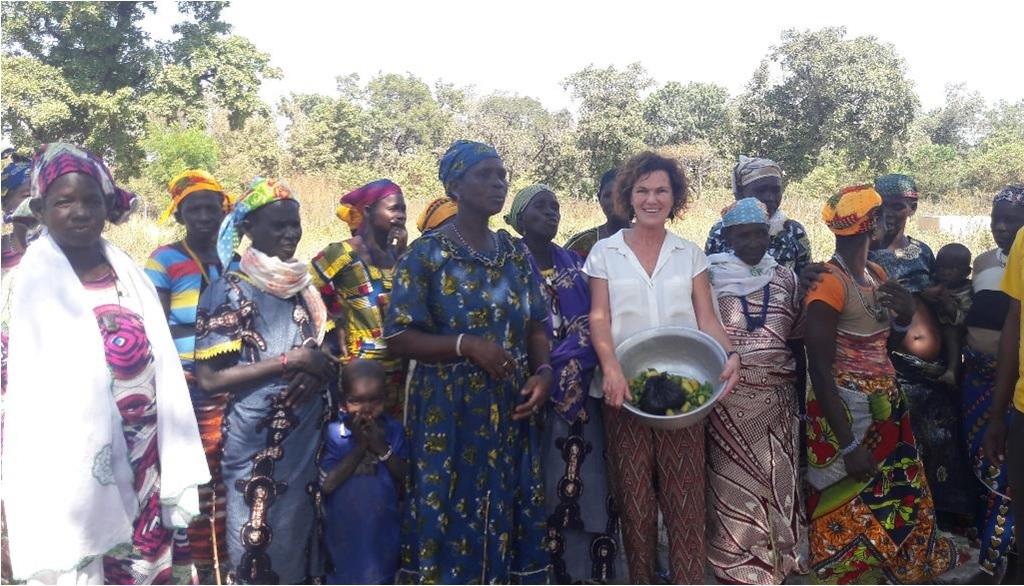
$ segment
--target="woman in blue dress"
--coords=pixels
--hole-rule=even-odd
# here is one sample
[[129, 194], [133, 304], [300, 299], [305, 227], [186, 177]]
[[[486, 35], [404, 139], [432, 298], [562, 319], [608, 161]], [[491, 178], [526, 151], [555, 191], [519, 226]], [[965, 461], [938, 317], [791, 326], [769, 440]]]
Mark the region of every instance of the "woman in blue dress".
[[418, 360], [409, 388], [408, 427], [411, 472], [403, 521], [400, 581], [439, 583], [546, 582], [548, 557], [542, 546], [545, 533], [544, 487], [540, 456], [540, 431], [533, 420], [545, 401], [552, 381], [544, 301], [525, 254], [515, 246], [507, 232], [490, 232], [486, 220], [501, 211], [508, 191], [507, 173], [494, 147], [467, 141], [456, 141], [441, 159], [439, 174], [448, 194], [460, 204], [455, 220], [415, 241], [398, 265], [384, 334], [393, 355]]
[[325, 413], [327, 380], [337, 374], [335, 359], [320, 350], [328, 316], [320, 296], [311, 283], [306, 264], [293, 257], [302, 233], [297, 202], [286, 187], [272, 179], [257, 179], [248, 194], [224, 220], [218, 241], [218, 253], [226, 267], [238, 242], [239, 228], [248, 235], [253, 245], [242, 254], [238, 270], [228, 271], [203, 292], [197, 311], [195, 357], [197, 382], [206, 392], [230, 394], [223, 422], [222, 473], [226, 490], [226, 527], [229, 575], [235, 583], [280, 584], [304, 583], [323, 574], [317, 515], [319, 495], [316, 460]]

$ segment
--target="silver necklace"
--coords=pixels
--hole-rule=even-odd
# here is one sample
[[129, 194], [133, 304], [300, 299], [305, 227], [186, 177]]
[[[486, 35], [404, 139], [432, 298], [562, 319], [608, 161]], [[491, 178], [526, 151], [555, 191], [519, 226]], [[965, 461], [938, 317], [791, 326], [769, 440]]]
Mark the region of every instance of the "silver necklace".
[[869, 270], [864, 270], [864, 276], [872, 289], [873, 303], [868, 303], [863, 294], [852, 272], [840, 255], [834, 254], [832, 258], [836, 263], [850, 278], [854, 285], [854, 289], [864, 309], [877, 321], [884, 321], [886, 318], [886, 309], [877, 300], [876, 291], [878, 284]]
[[[474, 259], [484, 264], [489, 264], [493, 263], [493, 260], [471, 246], [463, 236], [454, 222], [451, 225], [453, 230], [460, 242], [470, 253]], [[489, 232], [490, 238], [496, 252], [497, 251], [498, 245], [496, 237], [493, 232]]]

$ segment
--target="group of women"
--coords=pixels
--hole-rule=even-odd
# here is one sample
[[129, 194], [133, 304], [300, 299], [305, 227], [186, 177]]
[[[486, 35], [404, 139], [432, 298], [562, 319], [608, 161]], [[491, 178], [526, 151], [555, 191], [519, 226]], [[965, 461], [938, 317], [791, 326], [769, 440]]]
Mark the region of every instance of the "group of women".
[[[894, 175], [832, 195], [821, 216], [836, 238], [835, 253], [827, 263], [812, 264], [806, 230], [782, 212], [783, 171], [771, 160], [741, 157], [732, 175], [736, 200], [712, 229], [705, 250], [666, 229], [687, 206], [688, 183], [677, 161], [647, 151], [602, 177], [599, 198], [608, 221], [557, 246], [560, 206], [554, 188], [533, 184], [515, 194], [504, 220], [516, 235], [489, 227], [506, 206], [509, 176], [499, 153], [487, 144], [457, 140], [440, 159], [439, 177], [447, 196], [430, 204], [419, 220], [420, 237], [408, 244], [405, 198], [399, 185], [380, 179], [342, 197], [337, 213], [352, 237], [327, 245], [308, 265], [293, 257], [302, 235], [298, 196], [279, 180], [258, 177], [237, 201], [208, 173], [191, 170], [172, 180], [167, 213], [185, 227], [186, 237], [154, 251], [144, 272], [101, 236], [105, 223], [127, 219], [136, 198], [116, 185], [102, 159], [69, 144], [51, 144], [4, 169], [4, 211], [17, 228], [4, 242], [4, 519], [12, 578], [47, 583], [143, 583], [212, 582], [299, 583], [325, 575], [324, 535], [319, 466], [321, 431], [334, 405], [340, 370], [355, 359], [379, 361], [386, 375], [385, 409], [405, 421], [410, 466], [402, 497], [401, 552], [396, 581], [433, 583], [656, 582], [659, 521], [668, 533], [667, 578], [674, 583], [703, 583], [708, 569], [723, 583], [778, 583], [797, 573], [825, 582], [928, 582], [963, 562], [963, 555], [937, 527], [976, 518], [982, 534], [981, 569], [997, 579], [1005, 571], [1013, 527], [1005, 464], [985, 459], [982, 447], [995, 382], [994, 357], [1002, 323], [1000, 281], [1015, 234], [1024, 226], [1024, 188], [1011, 186], [995, 197], [991, 225], [998, 249], [978, 256], [968, 326], [963, 400], [936, 381], [935, 319], [919, 293], [928, 285], [934, 259], [926, 245], [904, 234], [918, 198], [912, 178]], [[632, 396], [614, 348], [636, 332], [663, 326], [689, 326], [712, 336], [727, 353], [719, 382], [726, 392], [704, 423], [679, 430], [650, 429], [622, 408]], [[615, 575], [622, 547], [629, 576]], [[59, 420], [63, 435], [37, 423]]]

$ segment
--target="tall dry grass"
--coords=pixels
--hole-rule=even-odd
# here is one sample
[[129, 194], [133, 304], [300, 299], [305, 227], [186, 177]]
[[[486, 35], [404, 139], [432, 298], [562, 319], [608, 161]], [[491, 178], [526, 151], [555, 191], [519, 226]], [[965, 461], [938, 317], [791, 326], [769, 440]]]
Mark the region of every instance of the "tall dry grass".
[[[300, 259], [309, 259], [327, 244], [350, 236], [348, 229], [334, 214], [338, 195], [348, 190], [329, 178], [313, 177], [299, 177], [288, 181], [301, 202], [304, 233], [297, 254]], [[184, 231], [172, 221], [166, 225], [157, 225], [154, 219], [161, 211], [152, 207], [139, 213], [125, 224], [108, 228], [107, 237], [141, 263], [155, 247], [179, 239]], [[691, 199], [681, 218], [670, 224], [670, 229], [679, 235], [703, 246], [710, 228], [719, 217], [720, 210], [734, 200], [727, 190], [705, 191], [701, 197]], [[799, 197], [783, 199], [783, 210], [792, 218], [801, 222], [808, 231], [815, 259], [825, 259], [832, 254], [834, 238], [820, 220], [821, 200]], [[557, 240], [560, 244], [574, 233], [604, 222], [597, 202], [563, 198], [561, 202], [562, 219]], [[990, 232], [986, 230], [977, 230], [972, 233], [959, 234], [919, 229], [917, 222], [912, 218], [908, 227], [908, 234], [926, 242], [935, 250], [949, 242], [958, 241], [966, 245], [976, 255], [994, 246]], [[961, 200], [940, 203], [924, 199], [918, 209], [918, 217], [932, 215], [988, 215], [989, 209], [985, 200]], [[408, 200], [408, 227], [411, 239], [418, 236], [414, 221], [430, 200], [411, 196]], [[498, 215], [491, 220], [492, 228], [508, 228]]]

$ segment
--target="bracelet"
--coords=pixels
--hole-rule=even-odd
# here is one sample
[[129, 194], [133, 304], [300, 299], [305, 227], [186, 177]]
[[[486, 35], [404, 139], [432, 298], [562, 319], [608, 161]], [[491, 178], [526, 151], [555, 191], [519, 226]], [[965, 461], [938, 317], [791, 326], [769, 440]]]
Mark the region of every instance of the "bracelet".
[[855, 438], [851, 443], [844, 447], [840, 449], [840, 454], [845, 457], [855, 451], [861, 444], [860, 440]]
[[393, 447], [389, 444], [387, 449], [383, 455], [377, 456], [378, 461], [382, 463], [386, 462], [388, 460], [392, 457], [393, 453]]
[[288, 362], [286, 354], [283, 351], [279, 356], [279, 362], [281, 366], [282, 372], [287, 372], [287, 362]]
[[458, 357], [463, 357], [461, 349], [461, 345], [463, 338], [465, 334], [461, 333], [458, 334], [455, 346], [455, 350]]
[[548, 363], [544, 363], [535, 369], [533, 374], [536, 375], [540, 374], [543, 370], [553, 371], [553, 367]]

